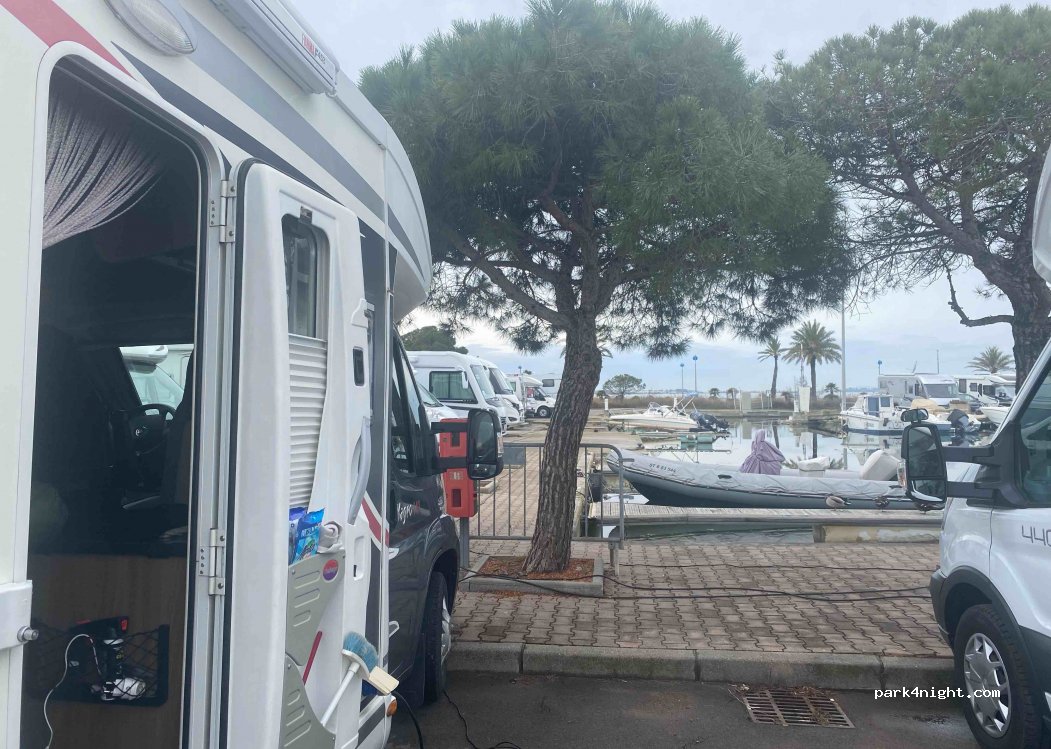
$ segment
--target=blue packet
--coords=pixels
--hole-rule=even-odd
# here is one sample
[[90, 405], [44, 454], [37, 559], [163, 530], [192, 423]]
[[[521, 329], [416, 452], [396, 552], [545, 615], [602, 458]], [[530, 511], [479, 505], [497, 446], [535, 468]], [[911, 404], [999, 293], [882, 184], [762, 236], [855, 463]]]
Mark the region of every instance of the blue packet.
[[291, 565], [295, 560], [295, 554], [298, 530], [299, 521], [306, 513], [306, 508], [300, 507], [294, 507], [289, 509], [289, 525], [288, 548], [288, 563]]
[[297, 526], [295, 550], [293, 562], [297, 562], [317, 553], [321, 527], [324, 513], [324, 508], [313, 512], [305, 512], [299, 517]]

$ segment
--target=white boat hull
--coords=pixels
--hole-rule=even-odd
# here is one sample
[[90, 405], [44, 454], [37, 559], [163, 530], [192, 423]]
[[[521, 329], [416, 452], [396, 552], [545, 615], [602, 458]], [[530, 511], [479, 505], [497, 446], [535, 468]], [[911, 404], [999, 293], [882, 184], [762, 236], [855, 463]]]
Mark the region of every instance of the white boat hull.
[[674, 415], [664, 416], [653, 416], [645, 414], [621, 414], [609, 417], [609, 421], [614, 424], [626, 427], [674, 431], [687, 431], [698, 426], [690, 417]]
[[981, 408], [981, 413], [986, 416], [991, 423], [998, 427], [1003, 423], [1010, 409], [1005, 406], [990, 406]]

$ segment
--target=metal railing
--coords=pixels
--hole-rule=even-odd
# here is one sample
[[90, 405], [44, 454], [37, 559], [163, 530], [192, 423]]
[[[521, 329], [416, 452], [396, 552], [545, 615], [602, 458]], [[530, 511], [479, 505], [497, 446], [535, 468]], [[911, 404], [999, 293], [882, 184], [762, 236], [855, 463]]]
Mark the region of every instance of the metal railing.
[[[469, 538], [483, 540], [530, 540], [534, 531], [539, 503], [539, 479], [545, 448], [541, 442], [511, 442], [504, 445], [504, 471], [493, 480], [475, 482], [478, 508], [477, 514], [468, 520], [461, 520], [461, 530], [469, 528]], [[625, 532], [625, 482], [623, 474], [624, 457], [620, 449], [610, 443], [581, 443], [577, 464], [577, 501], [575, 505], [574, 542], [601, 542], [610, 545], [610, 562], [617, 567], [617, 550], [623, 547]], [[596, 519], [590, 517], [592, 482], [599, 481], [600, 494], [605, 477], [615, 476], [619, 510], [616, 516], [607, 517], [605, 503], [598, 501], [599, 515]], [[616, 456], [616, 469], [607, 466], [606, 458], [611, 453]], [[596, 524], [599, 531], [599, 536], [589, 535]], [[603, 530], [610, 525], [614, 526], [607, 534]]]

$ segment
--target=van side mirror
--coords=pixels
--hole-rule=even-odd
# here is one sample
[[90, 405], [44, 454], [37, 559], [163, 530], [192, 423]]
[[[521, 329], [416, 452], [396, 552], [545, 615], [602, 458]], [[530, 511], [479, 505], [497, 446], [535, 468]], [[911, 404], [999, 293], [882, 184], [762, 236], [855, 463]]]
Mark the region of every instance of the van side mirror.
[[493, 478], [501, 472], [503, 467], [503, 448], [500, 426], [496, 415], [489, 411], [473, 410], [469, 413], [467, 435], [467, 473], [471, 479], [484, 479]]
[[[441, 454], [436, 456], [435, 471], [440, 472], [451, 469], [466, 469], [469, 479], [484, 479], [496, 477], [503, 470], [503, 444], [499, 421], [495, 413], [487, 410], [471, 409], [466, 419], [449, 419], [431, 424], [431, 432], [439, 437], [441, 443], [448, 446], [439, 448]], [[444, 438], [440, 435], [450, 435]]]
[[[923, 510], [943, 509], [947, 500], [947, 470], [939, 431], [936, 425], [912, 420], [904, 430], [902, 446], [903, 483], [907, 496]], [[927, 413], [922, 409], [914, 409], [920, 412]], [[903, 419], [909, 412], [903, 413]]]

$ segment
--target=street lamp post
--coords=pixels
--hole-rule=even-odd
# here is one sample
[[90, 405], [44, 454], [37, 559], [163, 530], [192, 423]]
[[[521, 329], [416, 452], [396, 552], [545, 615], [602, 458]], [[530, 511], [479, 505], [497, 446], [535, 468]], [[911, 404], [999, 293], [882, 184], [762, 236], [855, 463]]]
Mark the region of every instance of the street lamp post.
[[692, 357], [694, 365], [694, 392], [696, 393], [698, 390], [698, 386], [697, 367], [698, 357], [699, 356], [695, 355]]
[[684, 369], [685, 363], [681, 361], [680, 366], [680, 371], [681, 375], [680, 382], [680, 392], [684, 395]]

